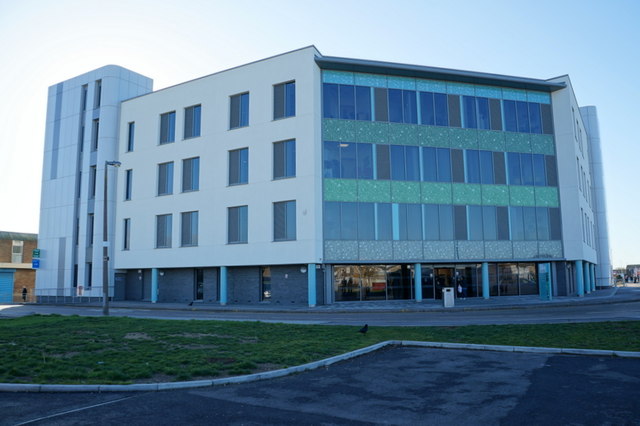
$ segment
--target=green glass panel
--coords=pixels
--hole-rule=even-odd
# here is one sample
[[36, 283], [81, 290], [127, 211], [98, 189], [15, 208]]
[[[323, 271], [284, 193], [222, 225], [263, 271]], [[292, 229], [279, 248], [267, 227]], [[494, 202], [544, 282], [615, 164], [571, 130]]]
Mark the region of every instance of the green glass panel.
[[389, 144], [408, 145], [418, 145], [417, 139], [418, 125], [413, 125], [394, 123], [389, 123]]
[[517, 206], [535, 206], [535, 198], [534, 187], [530, 186], [509, 186], [510, 196], [510, 205]]
[[533, 153], [542, 154], [555, 155], [555, 149], [554, 140], [552, 135], [532, 134], [531, 137], [531, 149]]
[[499, 151], [505, 151], [505, 133], [501, 131], [478, 130], [478, 148], [482, 150]]
[[475, 96], [475, 88], [473, 85], [462, 83], [456, 83], [448, 82], [447, 85], [447, 93], [452, 94], [462, 95]]
[[356, 140], [355, 125], [354, 121], [347, 120], [327, 119], [323, 119], [323, 141], [352, 142]]
[[358, 180], [357, 195], [358, 202], [391, 202], [391, 182], [387, 180]]
[[527, 91], [527, 100], [530, 102], [534, 102], [546, 104], [550, 104], [551, 102], [551, 98], [549, 93], [541, 92], [537, 92]]
[[419, 182], [391, 181], [391, 190], [392, 202], [397, 203], [421, 203], [421, 183]]
[[477, 130], [473, 129], [449, 128], [449, 140], [452, 148], [469, 149], [478, 149], [478, 139]]
[[446, 83], [442, 81], [428, 80], [418, 79], [416, 82], [416, 86], [418, 91], [433, 92], [442, 93], [446, 93]]
[[387, 77], [379, 75], [372, 74], [354, 73], [355, 80], [355, 84], [361, 86], [387, 88]]
[[484, 86], [475, 86], [475, 95], [479, 97], [485, 97], [489, 98], [502, 99], [502, 92], [501, 88], [496, 87]]
[[389, 76], [387, 79], [387, 83], [389, 88], [399, 89], [412, 90], [416, 90], [416, 86], [415, 79], [411, 78]]
[[357, 201], [357, 180], [341, 179], [324, 179], [324, 201], [344, 201], [353, 202]]
[[388, 142], [388, 137], [389, 127], [388, 123], [364, 121], [355, 121], [356, 142], [361, 142], [387, 144]]
[[525, 133], [520, 133], [506, 132], [505, 137], [505, 145], [506, 151], [511, 152], [518, 152], [527, 153], [531, 152], [530, 135]]
[[503, 88], [502, 93], [503, 99], [509, 100], [522, 101], [527, 101], [527, 94], [525, 90], [507, 88]]
[[417, 134], [417, 138], [419, 145], [425, 146], [438, 147], [443, 147], [447, 148], [450, 147], [449, 136], [449, 127], [429, 126], [418, 126]]
[[482, 205], [501, 206], [509, 206], [509, 190], [508, 186], [504, 185], [481, 185], [482, 195]]
[[353, 73], [349, 72], [337, 71], [323, 71], [322, 76], [323, 74], [323, 82], [326, 83], [349, 84], [354, 84], [354, 78]]
[[539, 207], [559, 207], [559, 196], [557, 187], [535, 187], [535, 205]]
[[450, 183], [430, 182], [421, 182], [422, 192], [422, 202], [428, 204], [452, 204], [452, 188]]
[[457, 204], [468, 205], [466, 204], [478, 205], [482, 204], [482, 200], [481, 185], [477, 184], [473, 184], [453, 183], [452, 186], [453, 200], [453, 204]]

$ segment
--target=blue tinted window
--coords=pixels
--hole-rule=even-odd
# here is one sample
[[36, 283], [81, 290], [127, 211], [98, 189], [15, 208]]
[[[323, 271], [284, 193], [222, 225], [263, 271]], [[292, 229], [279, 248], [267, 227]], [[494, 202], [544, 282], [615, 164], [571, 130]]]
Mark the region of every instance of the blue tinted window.
[[507, 100], [503, 100], [504, 125], [504, 129], [507, 131], [514, 132], [518, 131], [517, 120], [516, 105], [515, 101]]
[[522, 185], [522, 179], [520, 167], [520, 154], [516, 153], [507, 153], [508, 173], [508, 183], [511, 185]]
[[542, 133], [542, 120], [541, 115], [540, 104], [536, 103], [529, 103], [529, 114], [530, 132], [540, 134]]
[[249, 126], [249, 93], [245, 93], [240, 95], [240, 127]]
[[483, 240], [483, 229], [482, 206], [467, 206], [468, 212], [468, 239], [478, 241]]
[[523, 207], [524, 234], [524, 239], [529, 241], [537, 239], [536, 224], [536, 207]]
[[423, 163], [423, 180], [429, 182], [437, 182], [437, 167], [436, 148], [428, 147], [422, 147]]
[[360, 179], [373, 179], [373, 159], [372, 150], [373, 146], [370, 144], [357, 144], [357, 177]]
[[323, 118], [339, 118], [339, 104], [338, 85], [336, 84], [324, 83], [323, 88]]
[[295, 116], [295, 82], [290, 82], [285, 84], [285, 116], [288, 117]]
[[374, 203], [358, 203], [358, 240], [374, 240], [375, 238], [374, 208]]
[[523, 214], [522, 207], [509, 207], [510, 220], [511, 240], [515, 241], [519, 241], [524, 240], [524, 229]]
[[530, 129], [529, 122], [528, 103], [523, 101], [517, 101], [516, 104], [518, 127], [519, 132], [529, 133]]
[[358, 221], [357, 208], [357, 203], [351, 202], [345, 202], [341, 204], [341, 239], [346, 240], [356, 240], [357, 238]]
[[534, 185], [539, 186], [546, 186], [546, 173], [545, 160], [545, 156], [541, 154], [532, 154], [533, 160], [534, 182]]
[[339, 143], [340, 151], [340, 178], [356, 178], [356, 155], [357, 157], [356, 144], [354, 143]]
[[340, 85], [340, 119], [347, 119], [351, 120], [355, 119], [355, 101], [354, 86], [348, 85]]
[[446, 148], [437, 148], [437, 162], [438, 182], [451, 182], [451, 169], [450, 150]]
[[477, 150], [466, 150], [466, 183], [480, 183], [480, 171], [479, 154]]
[[356, 86], [356, 120], [362, 120], [371, 121], [371, 113], [372, 109], [371, 104], [371, 89], [368, 87], [360, 86]]
[[449, 126], [448, 113], [447, 94], [434, 93], [435, 120], [435, 124], [439, 126]]
[[483, 206], [482, 209], [483, 232], [483, 236], [484, 240], [497, 240], [497, 230], [496, 211], [496, 207], [492, 206]]
[[398, 89], [388, 89], [389, 120], [391, 122], [403, 123], [403, 109], [402, 94], [402, 90]]
[[340, 231], [340, 202], [324, 202], [324, 238], [329, 240], [333, 240], [340, 239], [341, 232]]
[[377, 144], [376, 147], [376, 165], [377, 179], [382, 180], [386, 180], [390, 179], [390, 163], [389, 146]]
[[528, 154], [522, 153], [520, 155], [522, 175], [522, 185], [533, 185], [534, 183], [533, 171], [532, 154]]
[[407, 240], [422, 240], [422, 209], [420, 204], [407, 204], [406, 215], [407, 227]]
[[434, 241], [439, 239], [439, 210], [438, 205], [428, 204], [424, 206], [424, 239]]
[[462, 96], [464, 123], [463, 127], [468, 128], [477, 128], [476, 111], [476, 106], [475, 97], [469, 96]]
[[398, 239], [402, 241], [408, 240], [408, 233], [407, 210], [407, 204], [398, 204], [398, 228], [399, 234]]
[[392, 211], [391, 204], [387, 203], [381, 203], [376, 205], [377, 213], [376, 218], [377, 222], [376, 226], [377, 232], [377, 240], [392, 240], [393, 233], [392, 232]]
[[416, 91], [403, 90], [403, 109], [404, 123], [413, 124], [417, 124], [417, 110]]
[[340, 160], [339, 143], [326, 141], [324, 144], [324, 171], [323, 176], [326, 178], [340, 178]]
[[550, 240], [550, 231], [548, 213], [548, 209], [545, 207], [537, 207], [536, 210], [537, 235], [538, 240]]
[[487, 98], [476, 98], [477, 106], [477, 115], [478, 123], [477, 127], [480, 129], [491, 129], [490, 122], [490, 115], [489, 102]]
[[421, 124], [426, 125], [434, 125], [435, 121], [434, 98], [433, 93], [429, 92], [420, 92], [420, 96]]
[[391, 154], [391, 180], [405, 180], [406, 177], [405, 170], [404, 146], [392, 145], [390, 146]]
[[488, 151], [479, 151], [480, 168], [481, 176], [481, 180], [480, 180], [482, 184], [494, 184], [493, 154], [492, 152]]
[[420, 181], [419, 147], [413, 146], [405, 146], [405, 168], [406, 180], [411, 181]]
[[439, 225], [440, 227], [439, 232], [440, 236], [440, 240], [447, 241], [454, 239], [453, 220], [453, 206], [449, 205], [439, 205]]

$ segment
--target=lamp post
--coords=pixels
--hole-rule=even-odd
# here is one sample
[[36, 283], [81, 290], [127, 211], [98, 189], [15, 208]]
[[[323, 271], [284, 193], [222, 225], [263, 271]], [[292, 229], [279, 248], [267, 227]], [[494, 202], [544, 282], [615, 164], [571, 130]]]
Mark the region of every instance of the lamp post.
[[104, 174], [104, 187], [103, 210], [103, 315], [108, 316], [109, 314], [109, 295], [108, 276], [109, 278], [108, 263], [109, 259], [108, 254], [108, 230], [107, 197], [108, 180], [107, 177], [108, 166], [120, 167], [121, 163], [118, 161], [105, 161]]

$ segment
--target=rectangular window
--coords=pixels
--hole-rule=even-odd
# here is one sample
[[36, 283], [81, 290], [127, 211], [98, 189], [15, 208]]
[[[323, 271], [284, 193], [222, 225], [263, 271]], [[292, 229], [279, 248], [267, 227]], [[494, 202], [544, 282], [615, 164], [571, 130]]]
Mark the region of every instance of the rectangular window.
[[448, 99], [449, 127], [461, 127], [461, 119], [460, 98], [458, 95], [447, 95]]
[[86, 84], [82, 86], [81, 91], [81, 111], [86, 111], [87, 106], [88, 84], [87, 86]]
[[482, 211], [483, 239], [489, 241], [497, 240], [498, 234], [496, 211], [496, 206], [483, 206]]
[[476, 103], [475, 97], [471, 96], [462, 96], [463, 109], [463, 113], [464, 123], [463, 127], [468, 128], [477, 128]]
[[245, 127], [249, 125], [249, 92], [245, 93], [230, 96], [230, 129]]
[[92, 285], [92, 262], [87, 262], [86, 265], [85, 274], [86, 272], [86, 278], [85, 282], [88, 290], [89, 289], [90, 289]]
[[89, 198], [94, 199], [96, 194], [97, 176], [97, 170], [96, 166], [90, 166], [90, 172], [89, 176], [90, 180], [89, 185]]
[[353, 143], [339, 143], [340, 151], [340, 172], [341, 178], [356, 178], [357, 148], [357, 144]]
[[135, 122], [129, 122], [128, 125], [127, 149], [127, 152], [132, 152], [134, 149], [135, 126]]
[[274, 85], [274, 120], [289, 117], [295, 116], [295, 80], [290, 82]]
[[539, 240], [550, 240], [550, 227], [549, 221], [548, 208], [544, 207], [535, 208], [536, 212], [537, 238]]
[[[452, 205], [438, 205], [439, 213], [439, 230], [440, 240], [447, 241], [454, 240], [454, 213]], [[465, 229], [466, 231], [466, 224]]]
[[540, 104], [541, 113], [542, 131], [545, 134], [553, 134], [553, 120], [551, 108], [551, 105], [547, 104]]
[[437, 148], [437, 168], [438, 182], [451, 182], [451, 150], [447, 148]]
[[373, 179], [373, 144], [359, 143], [357, 146], [357, 179]]
[[271, 300], [271, 270], [269, 266], [261, 267], [261, 290], [260, 288], [261, 301], [267, 301]]
[[509, 207], [510, 220], [511, 240], [516, 241], [521, 241], [525, 239], [523, 208], [521, 207]]
[[424, 125], [435, 125], [434, 93], [428, 92], [419, 92], [420, 107], [420, 111], [421, 117], [420, 123]]
[[294, 177], [296, 176], [296, 159], [295, 140], [291, 140], [273, 143], [273, 179], [278, 179]]
[[495, 184], [506, 184], [506, 178], [505, 161], [504, 152], [493, 152], [494, 181]]
[[375, 240], [375, 212], [374, 214], [375, 207], [375, 203], [358, 203], [357, 236], [358, 240]]
[[504, 241], [510, 239], [509, 222], [509, 218], [508, 207], [496, 207], [496, 212], [498, 228], [498, 240]]
[[499, 99], [489, 99], [489, 105], [491, 126], [491, 130], [502, 130], [502, 117], [501, 104]]
[[390, 154], [388, 145], [376, 144], [376, 163], [377, 179], [382, 180], [387, 180], [391, 178], [390, 169]]
[[529, 103], [528, 108], [529, 106], [529, 115], [530, 133], [542, 134], [542, 122], [540, 104], [536, 103]]
[[228, 208], [228, 244], [239, 244], [248, 242], [248, 206], [242, 206], [232, 207]]
[[87, 246], [92, 246], [94, 241], [94, 226], [95, 222], [94, 220], [95, 218], [93, 213], [87, 215]]
[[123, 250], [130, 250], [130, 240], [131, 224], [131, 220], [130, 218], [126, 218], [123, 222]]
[[194, 138], [200, 136], [201, 121], [201, 105], [196, 105], [189, 107], [185, 108], [185, 112], [184, 131], [184, 139]]
[[376, 227], [376, 239], [382, 241], [388, 241], [393, 239], [392, 211], [392, 205], [389, 203], [377, 203], [376, 206], [376, 220], [377, 218]]
[[517, 126], [518, 132], [529, 133], [530, 129], [529, 120], [528, 103], [523, 101], [516, 101], [517, 121]]
[[186, 192], [195, 191], [199, 190], [199, 157], [193, 157], [195, 158], [184, 159], [182, 163], [182, 192]]
[[532, 154], [525, 153], [521, 153], [520, 156], [521, 167], [522, 179], [522, 184], [530, 186], [534, 185], [533, 165], [533, 161]]
[[355, 90], [354, 86], [350, 85], [339, 85], [339, 96], [340, 102], [339, 107], [340, 119], [355, 120]]
[[328, 178], [340, 178], [340, 150], [339, 143], [335, 142], [325, 141], [324, 143], [323, 162], [324, 166], [323, 177]]
[[487, 130], [491, 128], [490, 123], [490, 115], [489, 100], [486, 98], [476, 97], [477, 109], [477, 120], [478, 128]]
[[524, 235], [524, 239], [528, 241], [532, 241], [537, 239], [536, 220], [536, 207], [523, 207]]
[[509, 177], [508, 183], [511, 185], [522, 185], [522, 177], [520, 165], [520, 153], [507, 153], [507, 158]]
[[340, 220], [340, 236], [342, 240], [356, 240], [358, 237], [358, 212], [357, 214], [358, 207], [358, 203], [352, 202], [343, 202], [339, 204], [341, 209]]
[[172, 245], [172, 214], [167, 214], [163, 215], [156, 215], [156, 248], [170, 248]]
[[94, 108], [99, 108], [101, 104], [101, 100], [102, 82], [101, 80], [97, 80], [95, 83], [94, 102]]
[[465, 181], [468, 183], [481, 183], [480, 162], [480, 156], [478, 150], [467, 149], [469, 150], [465, 150], [466, 158], [465, 164], [466, 166], [466, 177]]
[[248, 183], [248, 148], [236, 149], [238, 150], [229, 151], [229, 185], [245, 184]]
[[185, 212], [181, 213], [181, 247], [198, 246], [198, 211], [193, 211], [191, 212]]
[[436, 241], [440, 239], [439, 232], [439, 210], [438, 205], [432, 204], [428, 204], [423, 207], [424, 221], [424, 239], [431, 241]]
[[385, 122], [389, 121], [388, 100], [388, 94], [386, 88], [374, 88], [374, 99], [375, 117], [375, 121]]
[[390, 145], [391, 173], [391, 180], [405, 180], [406, 175], [405, 172], [405, 157], [404, 146], [396, 145]]
[[454, 206], [454, 222], [455, 240], [468, 240], [467, 225], [467, 217], [466, 206]]
[[94, 119], [92, 122], [92, 140], [91, 138], [92, 144], [92, 151], [96, 151], [98, 149], [99, 133], [99, 119]]
[[422, 155], [423, 175], [422, 180], [429, 182], [437, 182], [437, 163], [436, 148], [430, 147], [422, 147]]
[[448, 104], [449, 100], [446, 94], [434, 93], [435, 124], [438, 126], [449, 126], [449, 121]]
[[171, 111], [160, 115], [160, 135], [159, 144], [164, 144], [171, 143], [175, 141], [175, 111]]
[[467, 206], [468, 222], [468, 240], [479, 241], [483, 240], [483, 217], [482, 213], [483, 207], [481, 206], [469, 205], [471, 206]]
[[493, 157], [493, 153], [489, 151], [479, 151], [480, 173], [480, 182], [483, 184], [495, 184], [494, 176]]
[[403, 106], [402, 104], [403, 118], [403, 122], [407, 124], [417, 124], [417, 105], [416, 92], [411, 90], [402, 90], [402, 98]]
[[23, 255], [24, 241], [18, 240], [12, 240], [12, 252], [11, 263], [23, 263]]
[[533, 165], [534, 183], [535, 186], [544, 186], [547, 184], [546, 179], [547, 174], [545, 168], [545, 156], [541, 154], [532, 154]]
[[369, 87], [361, 86], [355, 86], [356, 106], [356, 120], [371, 121], [372, 112], [371, 95], [371, 90]]
[[451, 149], [451, 163], [452, 177], [452, 181], [458, 183], [464, 183], [465, 179], [465, 170], [464, 163], [463, 150], [459, 149]]
[[323, 118], [333, 118], [335, 119], [339, 117], [339, 93], [338, 95], [339, 87], [337, 84], [323, 83]]
[[337, 240], [341, 238], [340, 225], [340, 202], [324, 202], [324, 212], [323, 216], [324, 222], [324, 238], [327, 240]]
[[173, 162], [169, 162], [165, 163], [158, 164], [158, 180], [157, 195], [160, 196], [165, 195], [169, 195], [173, 193]]
[[132, 194], [132, 169], [129, 169], [125, 171], [125, 200], [131, 200]]
[[516, 109], [516, 102], [511, 100], [503, 100], [503, 105], [504, 123], [505, 131], [514, 132], [518, 132], [518, 125]]
[[274, 203], [274, 241], [296, 240], [296, 201], [287, 201], [281, 202]]

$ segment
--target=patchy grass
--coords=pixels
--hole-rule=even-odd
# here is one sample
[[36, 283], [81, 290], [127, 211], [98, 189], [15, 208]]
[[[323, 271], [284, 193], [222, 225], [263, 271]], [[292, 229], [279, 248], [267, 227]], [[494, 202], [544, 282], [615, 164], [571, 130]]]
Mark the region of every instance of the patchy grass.
[[367, 335], [360, 335], [356, 326], [299, 325], [251, 322], [153, 320], [111, 317], [35, 316], [0, 320], [0, 383], [84, 384], [108, 383], [115, 384], [191, 380], [238, 375], [292, 366], [332, 356], [386, 340], [414, 340], [526, 346], [562, 347], [640, 351], [640, 321], [562, 324], [435, 327], [371, 327]]

